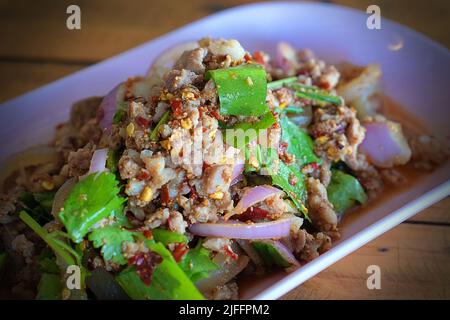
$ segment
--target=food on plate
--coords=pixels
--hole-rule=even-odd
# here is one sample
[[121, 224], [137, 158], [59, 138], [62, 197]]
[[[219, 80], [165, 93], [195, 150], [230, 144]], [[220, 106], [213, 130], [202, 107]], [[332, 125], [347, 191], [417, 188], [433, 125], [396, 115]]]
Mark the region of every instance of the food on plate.
[[[127, 78], [103, 97], [88, 98], [75, 103], [69, 121], [57, 126], [54, 140], [50, 146], [36, 147], [17, 155], [2, 167], [0, 216], [2, 240], [0, 266], [10, 273], [7, 290], [11, 296], [33, 299], [237, 299], [239, 295], [238, 277], [281, 269], [290, 272], [327, 251], [340, 236], [339, 220], [351, 210], [374, 202], [388, 187], [406, 181], [400, 168], [406, 165], [429, 171], [448, 159], [448, 150], [434, 137], [414, 132], [382, 112], [381, 69], [375, 64], [364, 67], [346, 66], [336, 67], [321, 60], [310, 49], [298, 50], [286, 43], [279, 43], [273, 56], [261, 51], [247, 52], [237, 40], [207, 39], [172, 47], [154, 62], [146, 77]], [[79, 286], [71, 290], [65, 285], [71, 274], [66, 271], [69, 266], [79, 273]]]

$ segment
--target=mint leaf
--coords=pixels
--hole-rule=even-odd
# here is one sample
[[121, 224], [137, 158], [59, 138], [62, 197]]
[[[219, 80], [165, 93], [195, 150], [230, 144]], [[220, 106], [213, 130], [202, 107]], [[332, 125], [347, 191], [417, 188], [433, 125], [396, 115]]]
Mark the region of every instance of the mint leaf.
[[103, 172], [99, 174], [95, 173], [88, 176], [76, 184], [65, 201], [63, 206], [59, 214], [59, 218], [66, 228], [72, 240], [76, 243], [81, 242], [88, 231], [92, 226], [104, 218], [114, 215], [123, 210], [123, 204], [126, 200], [118, 196], [120, 190], [115, 175], [111, 173]]
[[335, 211], [340, 214], [344, 213], [346, 210], [355, 205], [355, 202], [359, 202], [361, 205], [367, 201], [367, 197], [365, 192], [358, 180], [354, 177], [339, 170], [332, 169], [332, 177], [329, 185], [327, 188], [327, 192], [329, 201], [333, 204]]
[[298, 165], [302, 166], [312, 162], [320, 163], [320, 159], [315, 155], [313, 149], [314, 149], [313, 142], [310, 136], [306, 133], [299, 127], [295, 124], [286, 116], [281, 116], [279, 121], [282, 131], [282, 135], [281, 140], [289, 145], [286, 150], [289, 153], [294, 155], [298, 164]]
[[93, 242], [95, 248], [101, 248], [101, 252], [103, 257], [105, 261], [111, 261], [117, 264], [122, 265], [126, 264], [127, 262], [122, 253], [122, 246], [123, 242], [134, 242], [133, 232], [124, 229], [120, 227], [114, 226], [106, 226], [108, 227], [99, 228], [94, 230], [89, 234], [88, 239]]
[[185, 273], [194, 283], [204, 278], [207, 278], [210, 272], [219, 269], [218, 265], [213, 262], [210, 257], [210, 251], [202, 247], [201, 242], [199, 242], [196, 247], [190, 250], [183, 258], [180, 262], [179, 265]]

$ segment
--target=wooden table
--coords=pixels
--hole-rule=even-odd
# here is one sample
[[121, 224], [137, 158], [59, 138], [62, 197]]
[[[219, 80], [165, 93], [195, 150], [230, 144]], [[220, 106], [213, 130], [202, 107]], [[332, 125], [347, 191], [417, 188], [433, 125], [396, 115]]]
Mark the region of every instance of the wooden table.
[[[0, 0], [0, 98], [2, 102], [114, 55], [219, 10], [238, 4], [253, 1], [215, 1], [199, 0], [181, 1], [167, 0], [154, 3], [146, 0], [124, 1], [113, 0], [105, 1], [70, 1], [52, 0], [28, 1], [12, 1]], [[393, 299], [428, 298], [450, 299], [450, 200], [447, 198], [371, 242], [284, 296], [283, 299]], [[391, 1], [361, 0], [337, 0], [329, 1], [364, 10], [371, 4], [380, 4], [382, 16], [407, 25], [450, 47], [449, 18], [450, 6], [443, 0], [412, 1], [402, 0]], [[82, 30], [69, 32], [65, 26], [67, 14], [66, 9], [69, 4], [79, 4], [82, 14]], [[382, 273], [382, 290], [368, 290], [366, 286], [366, 267], [371, 264], [380, 265]]]

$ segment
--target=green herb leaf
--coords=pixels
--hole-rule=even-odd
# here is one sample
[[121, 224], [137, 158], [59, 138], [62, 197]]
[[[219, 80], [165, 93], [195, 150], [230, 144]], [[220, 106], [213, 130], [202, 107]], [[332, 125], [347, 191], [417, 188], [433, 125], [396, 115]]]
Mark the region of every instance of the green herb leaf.
[[267, 151], [266, 167], [270, 176], [271, 176], [273, 185], [280, 187], [291, 199], [299, 210], [303, 213], [306, 219], [311, 220], [307, 214], [307, 211], [303, 203], [306, 201], [306, 188], [304, 176], [297, 165], [293, 164], [289, 166], [280, 159], [275, 149], [269, 148]]
[[41, 277], [40, 281], [38, 285], [38, 292], [36, 298], [38, 300], [61, 300], [62, 296], [61, 294], [62, 288], [61, 278], [59, 275], [47, 273], [43, 273]]
[[319, 88], [315, 86], [309, 86], [297, 83], [292, 83], [287, 86], [297, 91], [296, 92], [296, 96], [302, 98], [319, 102], [332, 103], [330, 104], [341, 105], [342, 101], [341, 97], [331, 95], [326, 91]]
[[29, 192], [24, 192], [19, 199], [24, 207], [30, 214], [38, 223], [43, 224], [47, 223], [53, 220], [54, 217], [51, 214], [52, 206], [55, 192], [49, 192], [39, 193], [33, 194]]
[[19, 218], [44, 240], [55, 253], [62, 258], [67, 265], [71, 265], [80, 264], [81, 257], [72, 249], [68, 245], [62, 241], [57, 239], [54, 234], [50, 234], [35, 221], [29, 214], [22, 210], [19, 214]]
[[202, 246], [200, 241], [195, 248], [189, 250], [189, 251], [182, 259], [179, 264], [181, 268], [190, 279], [194, 283], [204, 278], [207, 278], [210, 272], [219, 269], [218, 265], [213, 262], [210, 257], [210, 252]]
[[281, 116], [279, 121], [282, 131], [282, 135], [281, 140], [288, 144], [287, 152], [295, 156], [298, 165], [302, 166], [312, 162], [321, 163], [320, 159], [314, 154], [314, 149], [313, 142], [310, 136], [306, 133], [299, 127], [292, 122], [287, 116]]
[[118, 168], [118, 164], [120, 156], [119, 151], [117, 150], [109, 149], [107, 155], [106, 164], [106, 168], [110, 170], [109, 171], [113, 173], [117, 172]]
[[150, 140], [153, 141], [157, 141], [160, 127], [165, 124], [170, 120], [170, 114], [171, 114], [170, 110], [165, 112], [155, 127], [150, 134]]
[[174, 260], [171, 253], [160, 243], [155, 243], [147, 242], [150, 249], [161, 256], [163, 260], [160, 264], [155, 267], [152, 279], [152, 283], [148, 286], [144, 284], [136, 271], [135, 267], [129, 267], [122, 271], [116, 278], [117, 281], [131, 299], [144, 300], [148, 299], [155, 300], [185, 300], [193, 300], [204, 299], [202, 295], [191, 281]]
[[167, 245], [171, 243], [186, 243], [188, 242], [188, 238], [184, 235], [179, 233], [170, 231], [165, 229], [153, 229], [152, 232], [153, 237], [156, 242], [160, 242], [165, 245]]
[[213, 79], [216, 85], [219, 97], [220, 105], [220, 113], [224, 115], [260, 116], [267, 113], [269, 109], [266, 103], [267, 88], [266, 73], [263, 67], [257, 64], [244, 64], [239, 66], [223, 69], [209, 70], [205, 76], [205, 80]]
[[101, 248], [101, 252], [103, 257], [105, 261], [111, 261], [117, 264], [122, 265], [126, 264], [127, 262], [122, 253], [122, 246], [123, 242], [134, 242], [133, 232], [124, 229], [116, 226], [107, 226], [105, 227], [96, 229], [91, 232], [88, 237], [89, 240], [92, 241], [95, 248]]
[[56, 262], [56, 258], [53, 252], [46, 247], [43, 250], [38, 257], [37, 262], [38, 260], [39, 270], [41, 273], [60, 274], [60, 268], [57, 264]]
[[273, 81], [267, 84], [267, 88], [273, 90], [279, 89], [286, 85], [297, 81], [299, 79], [296, 77], [290, 77], [282, 79], [274, 81]]
[[120, 123], [128, 112], [128, 103], [126, 102], [122, 102], [118, 103], [116, 112], [113, 117], [113, 123], [116, 124]]
[[327, 192], [329, 201], [333, 204], [335, 211], [340, 214], [344, 213], [346, 210], [355, 205], [355, 201], [361, 204], [365, 203], [367, 201], [367, 197], [365, 192], [358, 180], [354, 177], [339, 170], [332, 169], [332, 177], [329, 185], [327, 188]]
[[278, 267], [287, 268], [291, 266], [291, 264], [283, 258], [283, 257], [274, 246], [270, 243], [266, 241], [252, 241], [251, 243], [253, 247], [258, 254], [263, 260], [266, 266], [271, 267], [277, 266]]
[[99, 173], [94, 173], [88, 176], [76, 184], [71, 191], [64, 204], [59, 214], [59, 218], [66, 228], [72, 240], [76, 243], [81, 242], [88, 231], [91, 227], [104, 218], [123, 210], [123, 204], [126, 200], [118, 196], [119, 190], [118, 183], [114, 174], [105, 172]]

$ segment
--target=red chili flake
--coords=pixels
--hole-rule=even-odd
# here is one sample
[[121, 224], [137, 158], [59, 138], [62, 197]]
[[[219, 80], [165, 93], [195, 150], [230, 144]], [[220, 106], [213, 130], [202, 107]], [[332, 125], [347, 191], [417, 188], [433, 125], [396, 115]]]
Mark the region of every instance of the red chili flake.
[[312, 162], [308, 165], [312, 165], [310, 166], [314, 169], [312, 170], [318, 170], [319, 168], [319, 167], [318, 163], [314, 162]]
[[278, 153], [280, 156], [285, 154], [288, 147], [288, 143], [286, 142], [281, 142], [279, 146], [279, 147]]
[[145, 237], [146, 238], [150, 240], [153, 238], [153, 235], [151, 230], [145, 230], [144, 229], [143, 234]]
[[231, 259], [236, 260], [238, 259], [238, 255], [235, 253], [233, 251], [229, 245], [225, 246], [224, 247], [225, 252]]
[[245, 53], [244, 58], [245, 61], [248, 62], [253, 60], [251, 55], [249, 53]]
[[236, 216], [238, 220], [245, 222], [246, 221], [254, 221], [264, 219], [269, 215], [269, 212], [263, 209], [256, 207], [251, 207], [241, 214]]
[[205, 171], [210, 167], [211, 167], [211, 165], [205, 162], [203, 162], [202, 169], [203, 173]]
[[151, 177], [150, 176], [149, 172], [145, 170], [141, 170], [139, 174], [137, 175], [136, 179], [139, 180], [147, 180]]
[[203, 127], [202, 130], [203, 133], [206, 133], [207, 132], [207, 128]]
[[213, 111], [210, 111], [210, 113], [212, 116], [218, 120], [222, 119], [221, 118], [220, 114], [215, 110], [211, 110]]
[[318, 87], [322, 88], [323, 89], [327, 90], [331, 89], [330, 83], [328, 82], [322, 81], [318, 83]]
[[189, 249], [184, 243], [177, 243], [172, 254], [176, 262], [180, 262], [184, 256], [188, 253]]
[[164, 185], [161, 189], [161, 203], [164, 205], [168, 205], [170, 201], [170, 196], [169, 191], [167, 185]]
[[174, 100], [172, 100], [171, 103], [172, 113], [173, 111], [174, 116], [181, 116], [182, 114], [182, 102], [180, 100], [176, 99]]
[[254, 60], [258, 63], [263, 65], [265, 63], [264, 60], [264, 56], [262, 52], [260, 51], [255, 51], [253, 55], [254, 56]]
[[199, 118], [201, 119], [203, 115], [204, 109], [203, 107], [199, 107], [198, 109], [199, 113]]
[[140, 277], [143, 282], [148, 286], [151, 284], [154, 270], [157, 265], [162, 262], [162, 257], [156, 253], [150, 252], [141, 252], [128, 259], [128, 264], [136, 266], [136, 271]]
[[150, 121], [144, 118], [139, 116], [139, 117], [136, 118], [137, 125], [138, 123], [140, 126], [145, 128], [149, 126], [150, 122]]
[[155, 95], [151, 97], [151, 101], [154, 103], [160, 102], [159, 101], [159, 96]]

